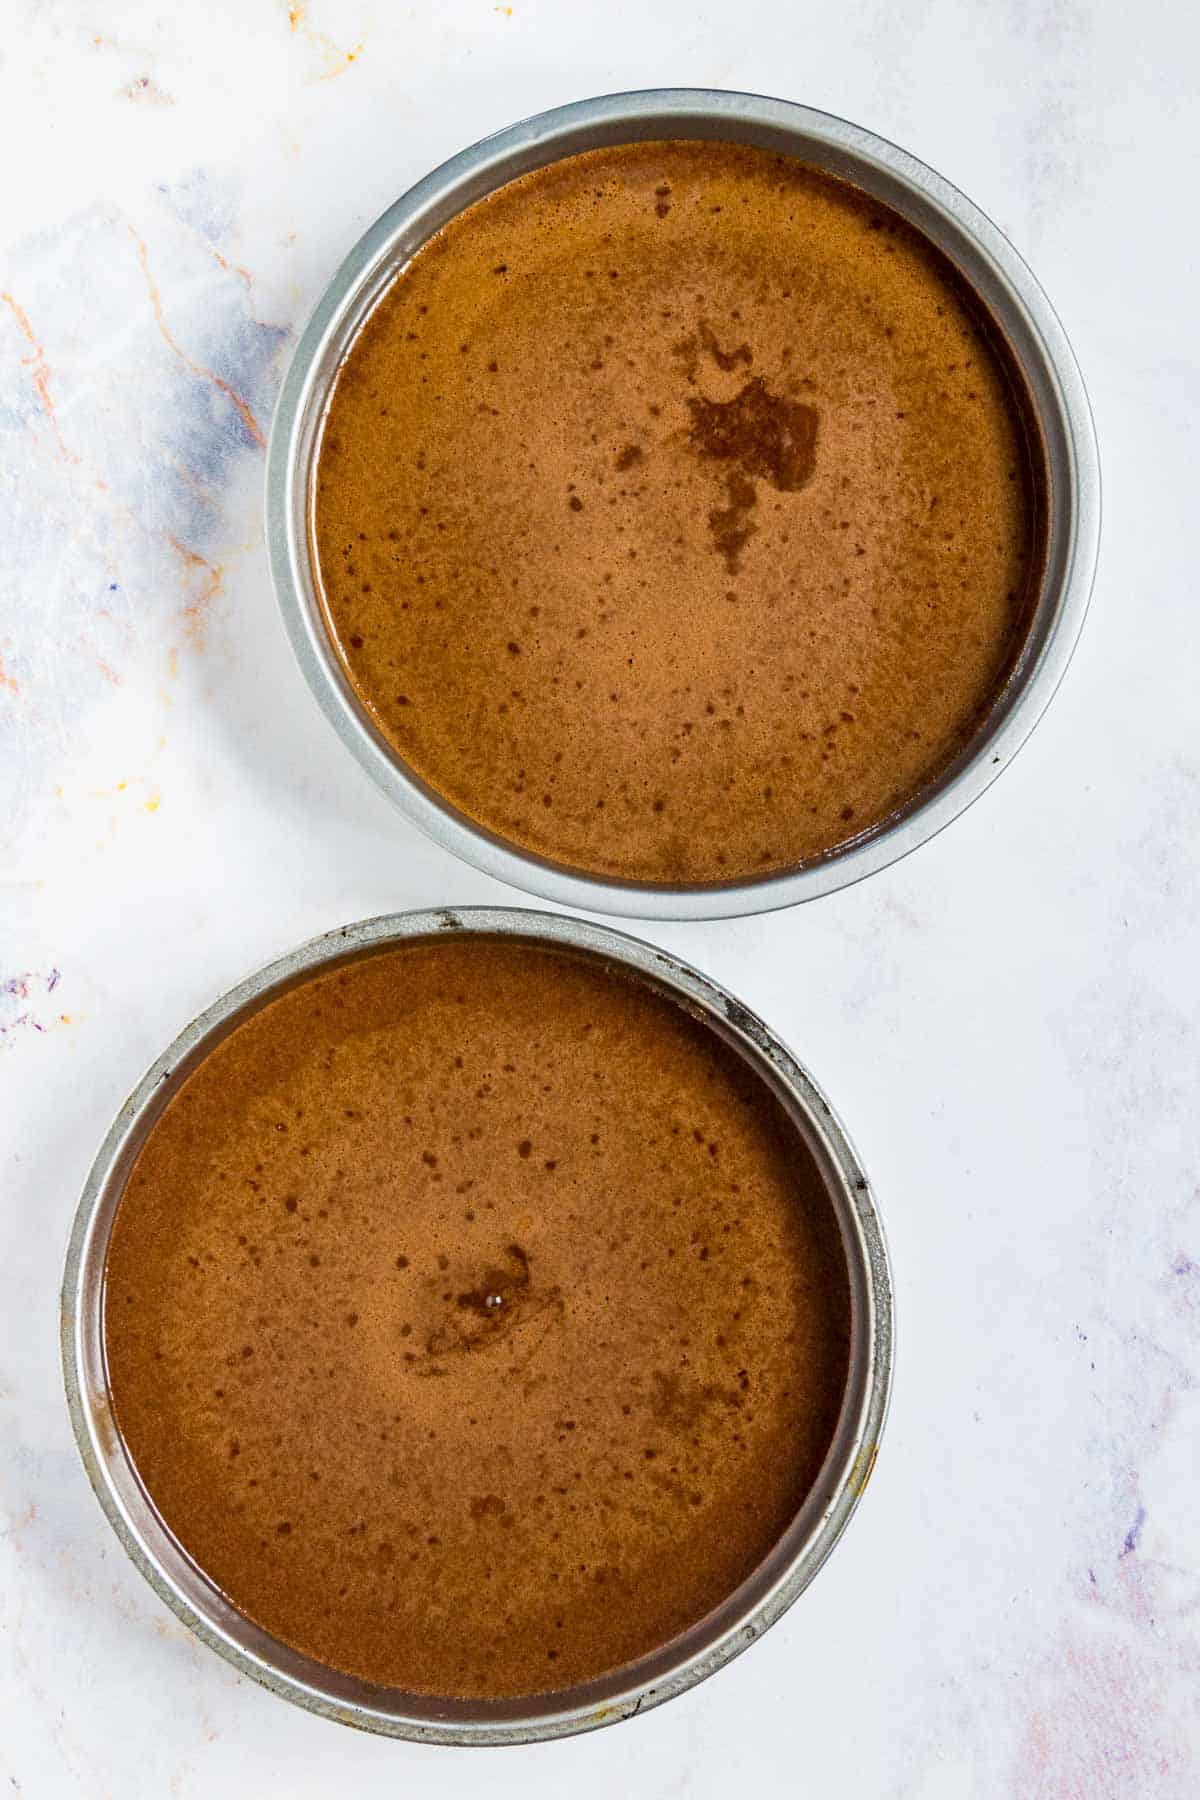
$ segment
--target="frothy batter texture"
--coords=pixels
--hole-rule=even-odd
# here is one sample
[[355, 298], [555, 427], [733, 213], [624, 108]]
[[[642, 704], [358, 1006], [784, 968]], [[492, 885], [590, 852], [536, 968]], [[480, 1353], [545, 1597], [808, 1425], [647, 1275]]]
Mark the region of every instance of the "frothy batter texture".
[[598, 961], [509, 941], [474, 936], [393, 948], [314, 976], [243, 1023], [191, 1074], [150, 1133], [120, 1203], [106, 1263], [105, 1338], [115, 1417], [148, 1492], [181, 1544], [241, 1610], [283, 1641], [344, 1672], [418, 1692], [483, 1698], [549, 1690], [596, 1676], [661, 1645], [728, 1596], [770, 1550], [813, 1486], [836, 1425], [848, 1374], [849, 1289], [839, 1230], [819, 1171], [778, 1104], [735, 1053], [672, 1002]]
[[315, 549], [329, 628], [355, 689], [384, 735], [419, 776], [476, 823], [551, 860], [592, 874], [673, 885], [717, 883], [803, 865], [870, 830], [916, 797], [968, 741], [1018, 653], [1041, 572], [1041, 458], [1015, 372], [976, 300], [925, 237], [863, 193], [793, 160], [726, 143], [662, 142], [591, 151], [515, 181], [455, 218], [399, 275], [355, 340], [334, 386], [315, 473]]

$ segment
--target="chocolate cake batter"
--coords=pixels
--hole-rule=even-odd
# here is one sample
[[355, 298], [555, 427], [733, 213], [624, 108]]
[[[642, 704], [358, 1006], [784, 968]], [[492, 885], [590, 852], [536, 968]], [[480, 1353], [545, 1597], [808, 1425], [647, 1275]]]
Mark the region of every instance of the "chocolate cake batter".
[[662, 1644], [728, 1596], [772, 1547], [810, 1489], [832, 1438], [848, 1372], [849, 1295], [844, 1251], [821, 1177], [780, 1107], [731, 1049], [672, 1002], [591, 958], [475, 935], [390, 948], [310, 978], [242, 1024], [192, 1073], [151, 1132], [120, 1203], [106, 1265], [105, 1335], [115, 1417], [150, 1496], [184, 1548], [240, 1609], [283, 1641], [344, 1672], [418, 1692], [484, 1698], [554, 1689], [598, 1675]]
[[425, 781], [482, 826], [552, 860], [595, 874], [678, 885], [752, 877], [812, 860], [876, 826], [915, 797], [968, 740], [1018, 651], [1041, 571], [1041, 452], [1026, 429], [1018, 379], [976, 301], [930, 242], [866, 194], [795, 161], [734, 145], [669, 142], [591, 151], [515, 181], [453, 220], [396, 279], [354, 342], [334, 387], [315, 474], [315, 547], [330, 629], [351, 681], [387, 739]]

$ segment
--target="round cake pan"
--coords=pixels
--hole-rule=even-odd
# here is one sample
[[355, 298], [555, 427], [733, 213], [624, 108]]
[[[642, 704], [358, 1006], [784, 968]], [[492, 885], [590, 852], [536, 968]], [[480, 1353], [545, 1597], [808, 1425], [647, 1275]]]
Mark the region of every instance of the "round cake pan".
[[[865, 1175], [838, 1120], [808, 1073], [760, 1020], [714, 982], [659, 949], [614, 931], [563, 915], [486, 908], [386, 916], [331, 932], [251, 976], [195, 1020], [151, 1068], [121, 1110], [88, 1176], [71, 1237], [62, 1292], [62, 1349], [68, 1402], [81, 1456], [100, 1503], [127, 1552], [161, 1598], [201, 1640], [272, 1691], [323, 1716], [387, 1735], [448, 1744], [507, 1744], [561, 1736], [618, 1721], [681, 1693], [740, 1653], [790, 1606], [823, 1563], [846, 1526], [871, 1473], [887, 1407], [892, 1361], [892, 1292], [886, 1248]], [[448, 932], [481, 934], [573, 949], [630, 973], [677, 1002], [734, 1048], [779, 1098], [822, 1173], [843, 1240], [851, 1293], [851, 1344], [848, 1382], [835, 1435], [815, 1486], [773, 1551], [730, 1598], [684, 1634], [640, 1660], [583, 1687], [510, 1701], [444, 1700], [366, 1684], [308, 1659], [270, 1636], [239, 1612], [186, 1553], [159, 1516], [124, 1447], [111, 1403], [104, 1344], [105, 1260], [115, 1214], [138, 1153], [170, 1100], [206, 1055], [241, 1022], [307, 976], [369, 950]]]
[[[731, 92], [670, 88], [584, 100], [516, 124], [453, 157], [400, 198], [364, 235], [334, 276], [301, 337], [280, 394], [268, 455], [266, 521], [272, 574], [293, 648], [322, 710], [363, 766], [411, 819], [438, 842], [487, 873], [546, 899], [586, 910], [655, 918], [713, 918], [776, 909], [836, 890], [888, 865], [933, 836], [978, 797], [1017, 751], [1044, 709], [1066, 668], [1088, 605], [1098, 550], [1100, 491], [1097, 445], [1084, 385], [1063, 328], [1034, 276], [996, 226], [942, 177], [893, 144], [839, 118], [788, 102]], [[378, 731], [341, 669], [323, 620], [313, 567], [310, 478], [319, 432], [337, 370], [359, 327], [400, 269], [456, 214], [518, 176], [586, 149], [671, 137], [742, 142], [799, 158], [868, 191], [916, 226], [950, 258], [989, 312], [1025, 377], [1048, 474], [1046, 552], [1042, 586], [1023, 647], [1001, 691], [965, 751], [906, 807], [846, 848], [782, 873], [724, 884], [675, 888], [587, 875], [546, 860], [492, 834], [443, 799], [409, 767]]]

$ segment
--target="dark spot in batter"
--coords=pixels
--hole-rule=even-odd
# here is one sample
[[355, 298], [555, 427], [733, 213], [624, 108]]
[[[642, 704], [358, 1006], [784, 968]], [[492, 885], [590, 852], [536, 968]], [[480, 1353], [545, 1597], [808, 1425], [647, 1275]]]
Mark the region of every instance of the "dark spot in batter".
[[687, 402], [691, 414], [690, 443], [696, 454], [716, 462], [736, 464], [726, 476], [728, 507], [711, 509], [708, 520], [716, 546], [731, 573], [738, 572], [741, 551], [756, 527], [746, 517], [758, 501], [752, 477], [761, 477], [781, 492], [796, 492], [811, 478], [815, 465], [817, 413], [814, 407], [773, 394], [762, 377], [752, 377], [732, 400], [721, 402], [691, 396]]

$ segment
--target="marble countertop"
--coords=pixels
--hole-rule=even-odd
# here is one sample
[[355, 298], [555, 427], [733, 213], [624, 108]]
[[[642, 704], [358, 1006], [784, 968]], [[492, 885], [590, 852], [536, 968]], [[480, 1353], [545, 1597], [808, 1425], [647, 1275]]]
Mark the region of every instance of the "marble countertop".
[[[870, 0], [833, 9], [810, 0], [521, 0], [389, 4], [384, 0], [208, 0], [207, 5], [11, 0], [0, 40], [0, 447], [0, 1793], [31, 1797], [423, 1795], [862, 1796], [867, 1800], [1188, 1800], [1200, 1791], [1200, 1225], [1197, 1217], [1200, 817], [1196, 687], [1196, 312], [1200, 25], [1177, 0]], [[873, 1483], [845, 1541], [804, 1599], [749, 1655], [671, 1705], [606, 1733], [522, 1750], [462, 1752], [369, 1739], [302, 1714], [240, 1679], [169, 1616], [127, 1561], [90, 1494], [67, 1424], [57, 1353], [56, 1288], [78, 1188], [109, 1120], [144, 1067], [197, 1010], [255, 966], [330, 925], [389, 909], [515, 897], [418, 837], [342, 752], [303, 686], [275, 615], [260, 532], [264, 441], [289, 344], [337, 260], [386, 203], [445, 155], [518, 116], [589, 93], [666, 83], [750, 88], [803, 100], [868, 124], [945, 172], [1000, 223], [1037, 270], [1072, 335], [1098, 417], [1108, 508], [1100, 578], [1081, 648], [1049, 715], [998, 786], [936, 842], [856, 889], [787, 914], [716, 925], [645, 928], [766, 1013], [834, 1097], [874, 1178], [895, 1258], [900, 1334], [894, 1407]]]

